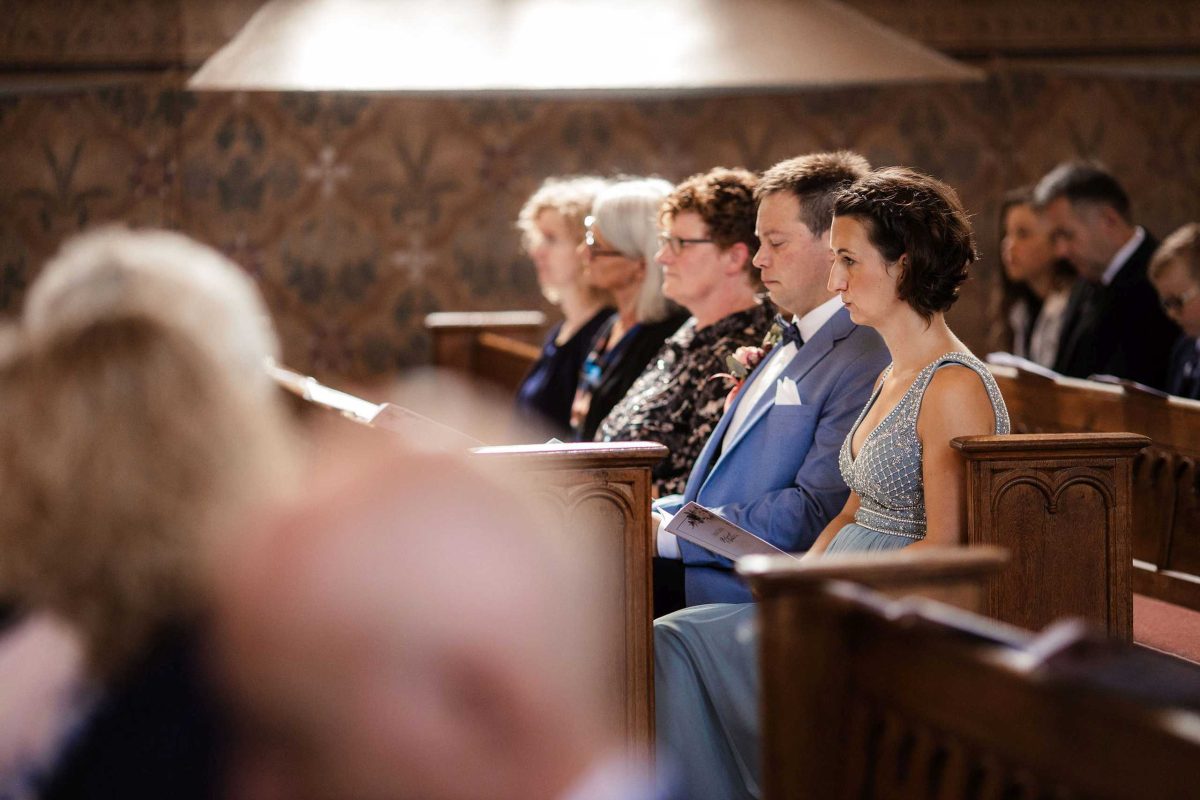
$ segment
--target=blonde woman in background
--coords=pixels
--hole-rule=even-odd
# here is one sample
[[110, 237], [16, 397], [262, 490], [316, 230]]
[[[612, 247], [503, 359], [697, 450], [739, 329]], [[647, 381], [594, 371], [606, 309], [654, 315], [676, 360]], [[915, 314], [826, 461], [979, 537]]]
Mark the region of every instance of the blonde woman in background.
[[570, 411], [581, 369], [597, 332], [613, 313], [608, 295], [592, 286], [586, 278], [584, 260], [579, 249], [585, 234], [584, 220], [590, 214], [595, 196], [606, 185], [602, 179], [588, 176], [547, 179], [521, 209], [517, 223], [522, 235], [524, 247], [534, 264], [543, 296], [561, 310], [564, 319], [549, 332], [539, 357], [517, 391], [517, 408], [522, 414], [565, 434], [570, 424]]

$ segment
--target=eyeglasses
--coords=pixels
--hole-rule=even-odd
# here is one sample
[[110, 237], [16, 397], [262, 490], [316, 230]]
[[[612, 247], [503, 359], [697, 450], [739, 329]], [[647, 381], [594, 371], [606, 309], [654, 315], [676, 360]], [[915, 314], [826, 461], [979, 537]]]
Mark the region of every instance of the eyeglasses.
[[588, 248], [588, 255], [593, 258], [601, 258], [611, 254], [614, 257], [625, 258], [625, 254], [616, 249], [601, 249], [596, 246], [596, 236], [592, 231], [592, 225], [595, 221], [595, 217], [587, 217], [582, 223], [587, 226], [588, 230], [586, 234], [583, 234], [583, 245]]
[[1161, 304], [1164, 310], [1168, 313], [1177, 313], [1181, 312], [1185, 305], [1200, 294], [1200, 287], [1195, 286], [1178, 295], [1170, 295], [1161, 297]]
[[686, 246], [714, 242], [712, 238], [684, 238], [676, 236], [672, 236], [666, 233], [660, 233], [657, 240], [660, 248], [669, 248], [674, 255], [679, 255]]

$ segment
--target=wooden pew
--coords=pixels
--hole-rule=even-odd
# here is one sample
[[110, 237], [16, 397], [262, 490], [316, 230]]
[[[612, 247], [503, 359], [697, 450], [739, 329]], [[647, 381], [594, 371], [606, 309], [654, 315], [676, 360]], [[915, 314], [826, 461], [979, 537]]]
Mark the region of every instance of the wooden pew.
[[1195, 797], [1200, 779], [1200, 671], [1179, 661], [1082, 631], [1076, 622], [1058, 626], [1039, 637], [926, 599], [889, 600], [862, 587], [765, 561], [746, 571], [761, 599], [759, 626], [764, 744], [764, 787], [766, 800], [861, 798], [1185, 798]]
[[655, 548], [650, 519], [651, 470], [668, 452], [662, 445], [644, 442], [607, 444], [595, 443], [471, 447], [479, 442], [391, 403], [376, 404], [324, 386], [310, 378], [276, 366], [271, 372], [280, 385], [308, 401], [341, 414], [356, 423], [397, 433], [444, 436], [451, 445], [472, 448], [473, 455], [503, 469], [531, 474], [537, 495], [561, 523], [561, 530], [588, 536], [589, 555], [605, 587], [609, 588], [607, 616], [615, 623], [611, 638], [616, 644], [608, 671], [609, 706], [634, 755], [643, 760], [652, 757], [654, 734], [652, 623], [653, 596], [651, 566]]
[[[1132, 635], [1131, 555], [1157, 548], [1164, 537], [1146, 532], [1163, 529], [1148, 522], [1149, 517], [1186, 503], [1195, 493], [1185, 493], [1178, 504], [1172, 498], [1187, 482], [1165, 483], [1157, 478], [1175, 467], [1164, 462], [1161, 452], [1131, 461], [1149, 441], [1145, 437], [1090, 434], [1092, 438], [1018, 436], [976, 442], [962, 451], [969, 462], [968, 495], [971, 504], [966, 544], [998, 544], [1014, 551], [1014, 566], [990, 581], [987, 614], [1023, 627], [1040, 627], [1062, 616], [1081, 617], [1104, 627], [1114, 636], [1128, 640]], [[1079, 423], [1080, 429], [1095, 428], [1100, 414], [1108, 414], [1111, 424], [1098, 429], [1119, 431], [1127, 421], [1134, 430], [1159, 418], [1138, 403], [1164, 404], [1165, 400], [1129, 388], [1134, 403], [1124, 402], [1125, 388], [1069, 379], [1057, 382], [1008, 368], [1009, 377], [1017, 376], [1033, 393], [1014, 389], [1003, 368], [995, 368], [1018, 430], [1063, 430], [1054, 421], [1060, 413]], [[1139, 575], [1191, 588], [1186, 579], [1140, 570]], [[1171, 492], [1172, 500], [1161, 497], [1152, 502], [1130, 500], [1136, 492]], [[491, 334], [479, 327], [475, 341], [485, 343]], [[1182, 424], [1168, 420], [1169, 431], [1177, 432]], [[1173, 599], [1162, 590], [1149, 593], [1164, 599]], [[1042, 414], [1039, 425], [1024, 422]], [[1187, 547], [1175, 549], [1186, 558]], [[1176, 543], [1190, 538], [1184, 535], [1175, 537]], [[1166, 553], [1154, 563], [1166, 563]]]
[[651, 486], [650, 471], [667, 453], [667, 448], [653, 442], [613, 444], [527, 445], [476, 448], [477, 457], [501, 461], [535, 477], [540, 496], [557, 515], [565, 531], [582, 531], [594, 536], [591, 560], [610, 592], [608, 616], [617, 623], [612, 638], [619, 643], [609, 670], [612, 706], [634, 755], [644, 760], [652, 757], [654, 740], [653, 655], [652, 645], [653, 599], [651, 563], [656, 548], [650, 521]]
[[[1168, 501], [1133, 503], [1134, 491], [1147, 491], [1157, 472], [1138, 466], [1158, 464], [1157, 473], [1171, 468], [1160, 457], [1136, 455], [1149, 441], [1143, 436], [1089, 434], [1085, 436], [1019, 436], [977, 441], [962, 450], [969, 463], [968, 492], [970, 507], [966, 544], [996, 544], [1012, 550], [1015, 564], [990, 582], [986, 613], [1000, 620], [1036, 629], [1062, 616], [1078, 616], [1102, 626], [1114, 636], [1128, 640], [1132, 635], [1131, 553], [1138, 553], [1139, 532], [1143, 539], [1152, 526], [1135, 515], [1140, 508], [1144, 517], [1174, 506]], [[1081, 430], [1093, 425], [1103, 409], [1125, 409], [1123, 388], [1066, 379], [1061, 413], [1081, 422]], [[1036, 413], [1045, 415], [1038, 430], [1058, 430], [1047, 410], [1053, 407], [1059, 383], [1026, 373], [1019, 373], [1038, 395], [1032, 399], [1005, 382], [1004, 368], [995, 368], [1007, 395], [1015, 396], [1010, 408], [1019, 430], [1031, 427], [1020, 422]], [[1144, 425], [1157, 416], [1145, 410], [1112, 422], [1114, 432], [1126, 421]], [[1136, 393], [1138, 402], [1164, 403], [1161, 398]], [[1178, 484], [1157, 483], [1154, 490], [1174, 492]], [[1078, 392], [1095, 388], [1096, 398]], [[476, 340], [492, 335], [480, 328]]]
[[1012, 563], [989, 581], [986, 602], [981, 611], [991, 617], [1021, 627], [1038, 629], [1060, 618], [1070, 616], [1085, 619], [1125, 642], [1132, 638], [1131, 540], [1133, 523], [1132, 466], [1137, 453], [1150, 442], [1144, 435], [1117, 434], [1022, 434], [959, 438], [950, 443], [966, 458], [968, 508], [966, 545], [1000, 545], [1012, 554]]
[[1132, 555], [1134, 566], [1132, 578], [1134, 592], [1200, 611], [1200, 444], [1200, 402], [1143, 391], [1132, 385], [1112, 385], [1067, 378], [1049, 379], [1009, 367], [991, 367], [1008, 405], [1015, 432], [1131, 432], [1147, 436], [1152, 442], [1134, 461], [1132, 478], [1134, 487]]
[[425, 326], [432, 338], [433, 362], [435, 366], [456, 371], [492, 384], [501, 389], [514, 392], [540, 354], [540, 344], [546, 329], [545, 315], [537, 311], [513, 311], [509, 312], [439, 312], [426, 315]]

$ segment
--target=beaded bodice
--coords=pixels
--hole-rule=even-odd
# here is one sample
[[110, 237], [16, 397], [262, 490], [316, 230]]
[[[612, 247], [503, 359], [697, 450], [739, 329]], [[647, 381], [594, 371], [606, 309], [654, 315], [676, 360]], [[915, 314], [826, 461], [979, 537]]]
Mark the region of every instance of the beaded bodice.
[[[921, 371], [902, 398], [873, 431], [867, 434], [856, 457], [851, 457], [852, 439], [863, 419], [878, 397], [883, 381], [879, 382], [846, 438], [839, 453], [839, 465], [845, 483], [858, 494], [861, 504], [854, 521], [869, 529], [916, 539], [925, 538], [926, 524], [922, 464], [922, 447], [916, 428], [923, 395], [937, 369], [947, 364], [959, 364], [974, 370], [983, 381], [995, 413], [995, 434], [1010, 433], [1009, 417], [998, 387], [987, 366], [970, 354], [951, 351]], [[890, 364], [884, 372], [885, 378], [893, 369]]]

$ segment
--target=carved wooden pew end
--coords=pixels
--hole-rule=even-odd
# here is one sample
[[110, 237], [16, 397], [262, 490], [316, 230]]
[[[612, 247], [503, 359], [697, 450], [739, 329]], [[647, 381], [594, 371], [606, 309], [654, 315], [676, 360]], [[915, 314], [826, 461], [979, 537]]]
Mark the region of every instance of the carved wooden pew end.
[[668, 452], [663, 445], [645, 442], [606, 444], [597, 443], [524, 445], [475, 448], [475, 456], [533, 476], [536, 492], [562, 522], [563, 530], [595, 538], [590, 543], [591, 562], [606, 587], [611, 587], [607, 617], [612, 621], [613, 661], [609, 666], [609, 693], [616, 726], [624, 730], [632, 753], [643, 760], [652, 757], [654, 740], [653, 655], [652, 645], [653, 599], [651, 562], [656, 549], [650, 522], [651, 486], [650, 471]]
[[1082, 617], [1127, 642], [1132, 636], [1131, 544], [1133, 520], [1132, 461], [1149, 442], [1148, 437], [1126, 433], [1094, 434], [1090, 433], [964, 437], [951, 442], [967, 461], [968, 517], [966, 543], [1002, 546], [1012, 553], [1012, 564], [989, 582], [983, 614], [1023, 628], [1038, 629], [1062, 617]]

